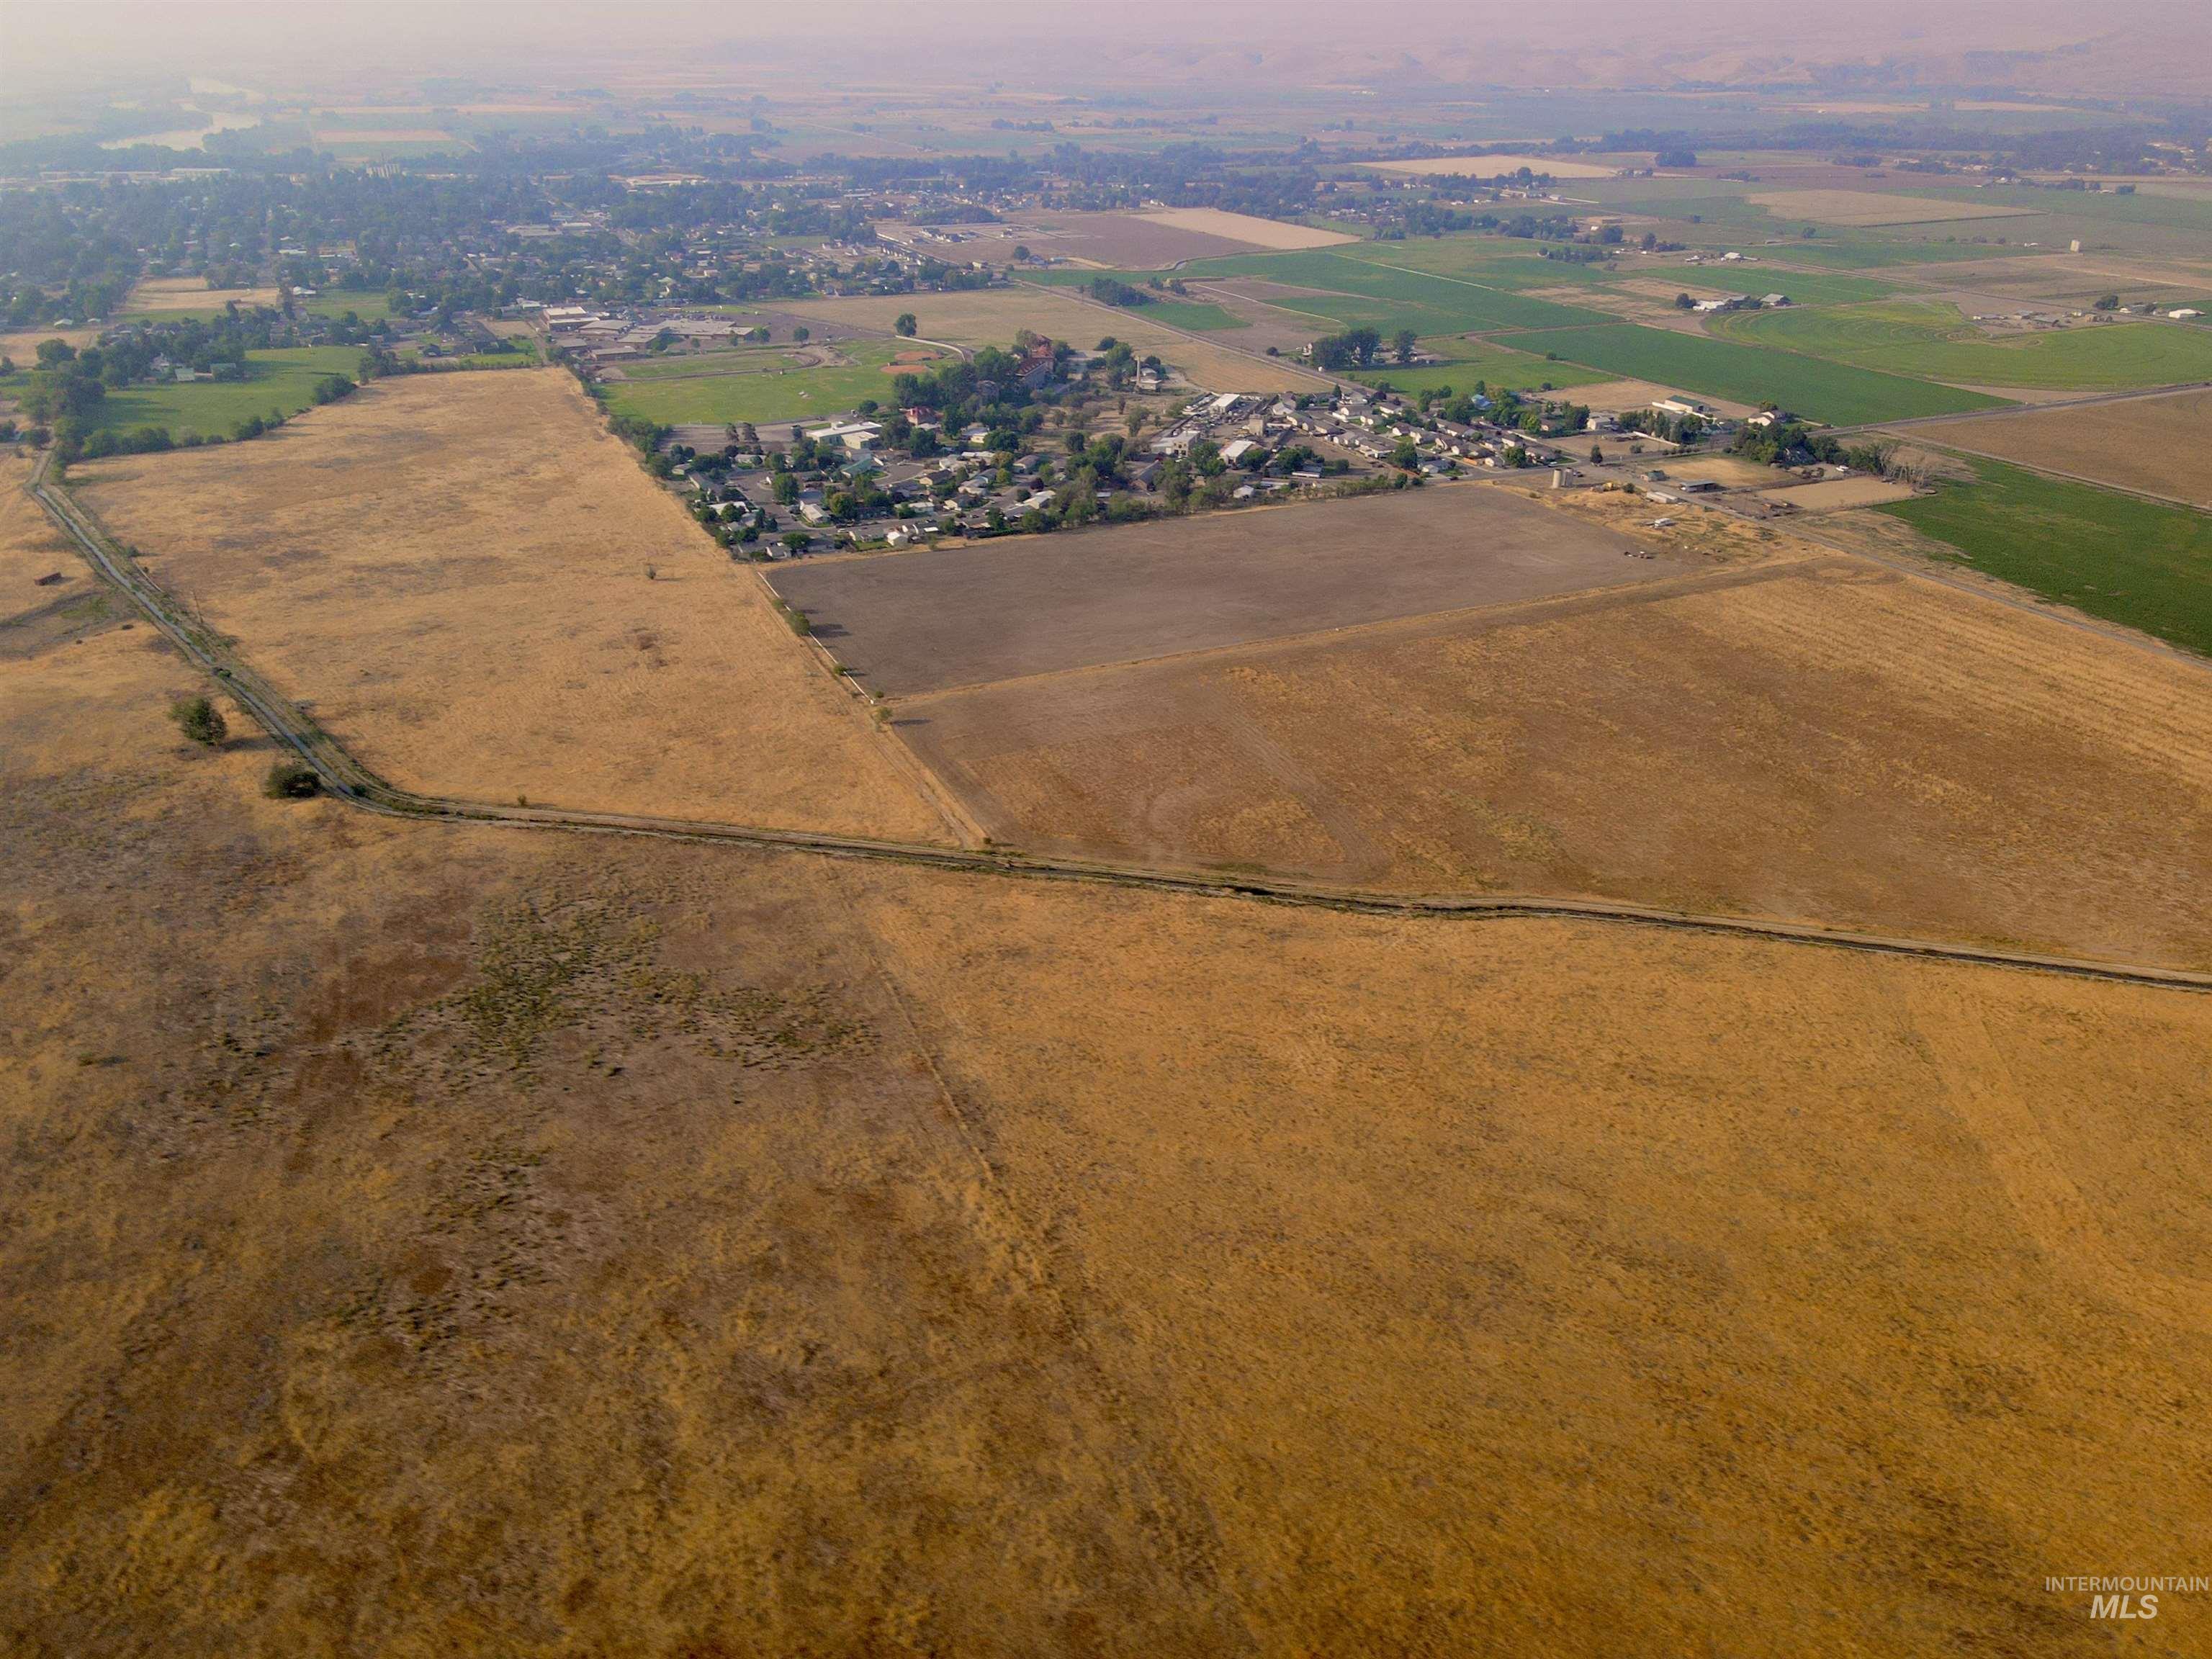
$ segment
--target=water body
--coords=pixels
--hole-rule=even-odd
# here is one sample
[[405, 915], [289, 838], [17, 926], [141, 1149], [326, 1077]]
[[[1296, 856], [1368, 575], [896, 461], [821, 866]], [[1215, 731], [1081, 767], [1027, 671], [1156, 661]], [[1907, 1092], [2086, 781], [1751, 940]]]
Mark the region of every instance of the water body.
[[207, 137], [220, 131], [246, 129], [260, 125], [262, 118], [255, 114], [228, 111], [207, 112], [188, 104], [183, 106], [188, 113], [200, 118], [200, 125], [104, 141], [101, 148], [115, 150], [141, 144], [157, 145], [177, 149], [204, 149]]

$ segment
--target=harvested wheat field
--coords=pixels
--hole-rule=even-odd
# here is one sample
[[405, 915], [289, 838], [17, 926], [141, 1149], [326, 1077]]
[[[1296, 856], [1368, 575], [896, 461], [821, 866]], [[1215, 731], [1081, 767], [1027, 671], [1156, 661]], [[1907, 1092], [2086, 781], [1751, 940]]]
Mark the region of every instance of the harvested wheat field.
[[0, 356], [12, 360], [19, 368], [28, 368], [34, 363], [38, 344], [54, 338], [77, 348], [95, 343], [102, 330], [87, 325], [64, 329], [50, 327], [0, 333]]
[[180, 277], [143, 279], [133, 287], [119, 308], [122, 314], [179, 313], [219, 313], [234, 302], [242, 307], [276, 307], [282, 297], [274, 287], [213, 289], [201, 279]]
[[1344, 232], [1210, 208], [1170, 208], [1152, 210], [1138, 216], [1149, 221], [1192, 233], [1231, 240], [1255, 247], [1276, 251], [1309, 249], [1358, 242], [1361, 238]]
[[1860, 228], [2018, 216], [2035, 212], [2032, 209], [1913, 197], [1909, 195], [1844, 189], [1814, 189], [1750, 193], [1745, 199], [1784, 220], [1802, 219], [1850, 228]]
[[79, 495], [167, 587], [240, 642], [249, 660], [370, 767], [397, 784], [433, 794], [896, 837], [945, 839], [951, 832], [906, 757], [787, 630], [750, 568], [732, 562], [638, 466], [565, 373], [517, 370], [380, 382], [251, 443], [112, 461], [78, 471]]
[[1676, 481], [1692, 480], [1711, 482], [1730, 489], [1756, 489], [1788, 482], [1793, 475], [1783, 470], [1728, 454], [1668, 463], [1664, 469], [1668, 479]]
[[2097, 1656], [2111, 1646], [2045, 1575], [2157, 1559], [2202, 1510], [2190, 1470], [2210, 1457], [2204, 1141], [2189, 1114], [2212, 1085], [2212, 998], [1595, 925], [1408, 923], [655, 843], [427, 825], [258, 797], [260, 740], [188, 754], [161, 712], [198, 679], [140, 629], [0, 665], [0, 882], [10, 1156], [0, 1170], [0, 1646], [25, 1652], [250, 1659], [334, 1654], [1308, 1655], [1543, 1650], [1921, 1656], [1972, 1637], [1990, 1653]]
[[1977, 453], [2107, 484], [2160, 495], [2212, 508], [2212, 392], [2199, 391], [2004, 417], [1943, 422], [1925, 434], [1936, 441]]
[[1085, 302], [1063, 291], [1018, 283], [1010, 288], [959, 293], [780, 302], [778, 312], [887, 332], [901, 313], [915, 313], [921, 337], [969, 346], [1007, 346], [1023, 328], [1086, 348], [1109, 335], [1181, 370], [1197, 385], [1216, 391], [1313, 391], [1325, 388], [1324, 377], [1275, 359], [1251, 356], [1182, 335], [1145, 320], [1141, 310], [1118, 309]]
[[[2004, 605], [1696, 514], [1674, 533], [1709, 535], [1706, 570], [1619, 588], [1184, 656], [899, 699], [899, 729], [956, 787], [989, 834], [1022, 847], [1292, 872], [1392, 887], [1581, 893], [2204, 966], [2212, 950], [2212, 675]], [[1637, 510], [1618, 495], [1576, 501], [1629, 529]]]

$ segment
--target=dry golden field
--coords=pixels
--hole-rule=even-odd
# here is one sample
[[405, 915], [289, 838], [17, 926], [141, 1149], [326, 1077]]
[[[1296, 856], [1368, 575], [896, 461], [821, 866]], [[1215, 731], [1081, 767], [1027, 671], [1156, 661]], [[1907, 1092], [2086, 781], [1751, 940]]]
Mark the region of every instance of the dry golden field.
[[[2202, 1509], [2188, 1471], [2212, 1455], [2205, 1143], [2191, 1113], [2212, 1085], [2212, 998], [1590, 925], [1405, 923], [689, 847], [401, 823], [258, 797], [263, 742], [187, 753], [162, 709], [200, 682], [141, 628], [0, 663], [0, 994], [8, 998], [0, 1177], [0, 1649], [37, 1655], [1270, 1655], [1553, 1653], [2103, 1655], [2126, 1650], [2043, 1577], [2165, 1559]], [[2184, 1601], [2151, 1628], [2183, 1651], [2204, 1610]]]
[[1666, 464], [1663, 468], [1669, 480], [1711, 481], [1729, 488], [1758, 489], [1788, 481], [1794, 476], [1784, 470], [1762, 465], [1735, 456], [1720, 455]]
[[1971, 204], [1886, 192], [1844, 189], [1815, 189], [1751, 193], [1745, 198], [1785, 219], [1804, 219], [1844, 227], [1876, 227], [2024, 216], [2033, 210], [1984, 204]]
[[2011, 416], [1947, 422], [1928, 429], [1928, 436], [1941, 443], [2033, 467], [2040, 467], [2103, 483], [2212, 507], [2212, 392], [2201, 391]]
[[37, 347], [42, 342], [51, 339], [59, 339], [76, 348], [97, 343], [100, 329], [80, 326], [68, 329], [50, 328], [27, 330], [0, 334], [0, 356], [12, 360], [20, 368], [27, 368], [34, 362]]
[[1869, 507], [1911, 498], [1915, 492], [1910, 485], [1873, 477], [1854, 477], [1771, 488], [1760, 492], [1763, 499], [1772, 503], [1786, 503], [1807, 513], [1825, 513]]
[[1346, 233], [1208, 208], [1170, 208], [1152, 210], [1139, 216], [1182, 230], [1231, 240], [1255, 247], [1272, 250], [1300, 250], [1353, 243], [1361, 239]]
[[275, 307], [281, 295], [274, 287], [212, 289], [199, 278], [145, 278], [132, 288], [120, 308], [125, 315], [143, 313], [220, 311], [233, 301], [243, 307]]
[[143, 557], [157, 580], [244, 645], [251, 660], [373, 769], [400, 785], [436, 794], [908, 838], [950, 836], [910, 762], [788, 633], [750, 568], [733, 563], [639, 467], [565, 373], [518, 370], [409, 378], [376, 385], [251, 443], [108, 462], [79, 470], [80, 498]]
[[1399, 888], [1574, 892], [2203, 966], [2212, 952], [2212, 680], [2189, 667], [2014, 608], [1692, 513], [1670, 533], [1650, 529], [1648, 502], [1577, 495], [1574, 507], [1706, 564], [1706, 573], [1476, 611], [897, 699], [901, 730], [961, 791], [990, 834], [1020, 846], [1287, 871]]
[[780, 302], [779, 312], [887, 331], [901, 312], [915, 313], [921, 337], [970, 346], [1007, 346], [1022, 328], [1085, 347], [1109, 335], [1127, 342], [1139, 352], [1156, 354], [1202, 386], [1217, 391], [1311, 391], [1323, 387], [1322, 377], [1277, 360], [1252, 356], [1194, 339], [1145, 321], [1140, 312], [1093, 306], [1061, 291], [1019, 283], [1010, 288], [953, 294]]

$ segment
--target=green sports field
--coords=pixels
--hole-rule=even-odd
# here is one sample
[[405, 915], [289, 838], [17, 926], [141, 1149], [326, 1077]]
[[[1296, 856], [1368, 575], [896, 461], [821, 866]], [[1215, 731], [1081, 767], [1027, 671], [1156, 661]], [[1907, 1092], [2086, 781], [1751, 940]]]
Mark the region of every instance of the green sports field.
[[1975, 458], [1973, 483], [1943, 485], [1936, 495], [1878, 507], [1949, 546], [1975, 568], [2105, 619], [2129, 625], [2202, 653], [2212, 656], [2212, 516], [2142, 501]]
[[1771, 400], [1803, 416], [1837, 426], [2003, 406], [2004, 399], [1786, 351], [1629, 324], [1561, 329], [1502, 336], [1498, 343], [1541, 355], [1547, 351], [1620, 377], [1649, 380], [1709, 397], [1753, 405]]
[[362, 353], [358, 347], [323, 347], [252, 352], [247, 357], [247, 380], [235, 382], [200, 382], [136, 387], [110, 392], [102, 401], [98, 426], [114, 430], [133, 430], [144, 426], [167, 427], [175, 438], [187, 433], [227, 436], [241, 422], [257, 415], [265, 418], [273, 411], [289, 416], [312, 406], [314, 383], [332, 374], [356, 377]]
[[[883, 400], [890, 395], [894, 376], [886, 368], [893, 357], [931, 349], [901, 341], [879, 343], [844, 342], [839, 349], [854, 360], [852, 364], [817, 368], [746, 368], [685, 375], [665, 373], [607, 385], [608, 404], [616, 414], [640, 416], [665, 425], [798, 420], [835, 416], [867, 399]], [[696, 365], [704, 359], [678, 360]], [[641, 366], [665, 370], [667, 364]]]
[[2148, 322], [2118, 322], [2002, 337], [1982, 336], [1953, 305], [1926, 301], [1893, 301], [1879, 304], [1741, 313], [1724, 319], [1719, 331], [1733, 341], [1798, 351], [1857, 367], [1976, 384], [2086, 391], [2134, 388], [2212, 379], [2212, 332]]

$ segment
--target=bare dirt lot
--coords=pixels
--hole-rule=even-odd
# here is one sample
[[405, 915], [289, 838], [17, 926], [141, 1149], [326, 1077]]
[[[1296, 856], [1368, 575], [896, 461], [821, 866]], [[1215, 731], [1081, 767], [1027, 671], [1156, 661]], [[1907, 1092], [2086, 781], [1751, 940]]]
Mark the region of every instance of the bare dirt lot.
[[991, 835], [1013, 844], [1184, 862], [1257, 866], [1398, 887], [1589, 892], [1697, 909], [1731, 909], [2203, 965], [2212, 953], [2212, 676], [2018, 610], [1832, 556], [1727, 567], [1694, 576], [1276, 647], [1264, 645], [902, 701], [900, 730], [951, 779]]
[[1911, 486], [1875, 477], [1832, 479], [1760, 490], [1760, 499], [1769, 503], [1790, 505], [1802, 512], [1820, 513], [1869, 507], [1911, 498], [1915, 492]]
[[143, 556], [156, 579], [244, 642], [253, 663], [373, 768], [398, 784], [433, 793], [902, 837], [945, 837], [949, 832], [887, 740], [788, 633], [750, 568], [733, 564], [642, 471], [564, 373], [521, 371], [410, 378], [377, 384], [252, 443], [112, 461], [81, 470], [81, 499]]
[[2045, 1576], [2109, 1559], [2155, 1562], [2202, 1510], [2186, 1471], [2212, 1458], [2205, 1191], [2212, 999], [1727, 939], [1540, 923], [1415, 924], [700, 848], [408, 823], [258, 798], [259, 740], [186, 753], [162, 709], [200, 682], [141, 631], [112, 630], [0, 667], [0, 994], [8, 1000], [0, 1187], [0, 1647], [27, 1653], [254, 1659], [360, 1653], [1157, 1656], [1517, 1652], [1687, 1652], [1916, 1659], [1954, 1649], [2090, 1659], [2112, 1644]]
[[1935, 441], [2024, 465], [2212, 507], [2212, 392], [2201, 391], [1994, 419], [1946, 422], [1926, 430]]
[[805, 612], [842, 662], [878, 694], [901, 695], [1326, 630], [1445, 610], [1499, 604], [1680, 574], [1692, 566], [1675, 559], [1625, 557], [1638, 544], [1614, 531], [1549, 512], [1521, 495], [1480, 485], [1465, 485], [1093, 530], [1088, 532], [780, 568], [770, 579], [786, 599]]

